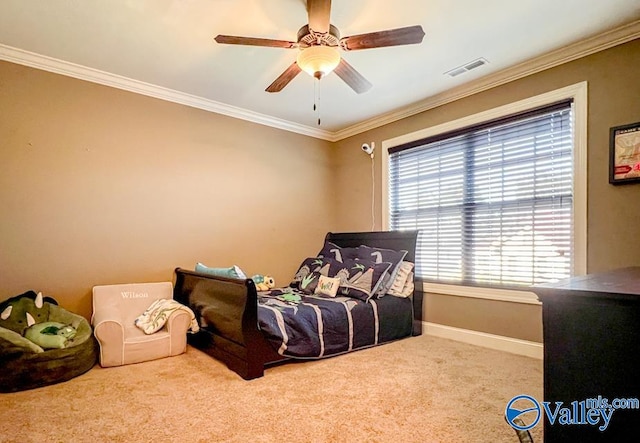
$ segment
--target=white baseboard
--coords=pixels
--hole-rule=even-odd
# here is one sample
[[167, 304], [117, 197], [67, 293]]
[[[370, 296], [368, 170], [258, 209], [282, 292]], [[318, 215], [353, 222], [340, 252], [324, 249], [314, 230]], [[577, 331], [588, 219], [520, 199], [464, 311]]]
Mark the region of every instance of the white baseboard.
[[423, 322], [423, 328], [427, 335], [454, 340], [470, 344], [503, 351], [534, 358], [543, 359], [543, 346], [541, 343], [518, 339], [465, 329], [459, 328], [428, 322]]

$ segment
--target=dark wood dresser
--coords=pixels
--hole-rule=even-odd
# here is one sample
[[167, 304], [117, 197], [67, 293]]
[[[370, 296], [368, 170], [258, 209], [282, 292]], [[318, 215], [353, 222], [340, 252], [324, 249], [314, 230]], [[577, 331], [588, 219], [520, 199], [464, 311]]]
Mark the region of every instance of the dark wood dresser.
[[[632, 267], [567, 279], [554, 284], [534, 287], [533, 291], [538, 295], [543, 307], [544, 365], [544, 401], [549, 402], [552, 412], [556, 407], [556, 402], [560, 402], [572, 412], [571, 419], [586, 422], [580, 402], [589, 399], [607, 398], [610, 403], [614, 399], [640, 399], [640, 267]], [[604, 422], [602, 417], [598, 425], [586, 424], [560, 424], [558, 418], [552, 426], [544, 419], [544, 442], [583, 442], [592, 441], [615, 442], [640, 441], [640, 409], [617, 409], [612, 414], [607, 428], [602, 432], [597, 427]]]

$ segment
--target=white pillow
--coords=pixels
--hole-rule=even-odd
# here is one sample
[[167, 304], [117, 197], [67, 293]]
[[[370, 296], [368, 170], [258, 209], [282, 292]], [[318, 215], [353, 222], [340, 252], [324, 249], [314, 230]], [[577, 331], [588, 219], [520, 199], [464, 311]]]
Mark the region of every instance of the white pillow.
[[338, 289], [340, 285], [340, 278], [336, 277], [334, 278], [321, 275], [319, 277], [318, 283], [314, 291], [315, 295], [316, 294], [326, 295], [330, 297], [335, 297], [337, 293]]
[[413, 272], [410, 272], [407, 277], [405, 283], [401, 291], [396, 291], [392, 288], [388, 293], [389, 294], [398, 297], [406, 298], [412, 295], [414, 290], [414, 283], [413, 279], [414, 275]]
[[402, 293], [409, 276], [414, 267], [414, 263], [406, 261], [401, 262], [399, 267], [395, 278], [388, 291], [388, 293], [395, 295]]

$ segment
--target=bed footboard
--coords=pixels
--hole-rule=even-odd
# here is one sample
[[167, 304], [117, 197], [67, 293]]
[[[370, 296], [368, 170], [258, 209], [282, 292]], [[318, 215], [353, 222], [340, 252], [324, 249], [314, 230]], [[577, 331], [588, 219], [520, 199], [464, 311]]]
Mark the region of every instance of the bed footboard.
[[175, 273], [174, 299], [192, 309], [201, 327], [200, 333], [189, 335], [189, 343], [224, 363], [232, 370], [247, 380], [263, 376], [265, 364], [283, 359], [270, 346], [258, 329], [257, 310], [257, 291], [252, 279], [242, 280], [230, 279], [202, 274], [176, 267]]

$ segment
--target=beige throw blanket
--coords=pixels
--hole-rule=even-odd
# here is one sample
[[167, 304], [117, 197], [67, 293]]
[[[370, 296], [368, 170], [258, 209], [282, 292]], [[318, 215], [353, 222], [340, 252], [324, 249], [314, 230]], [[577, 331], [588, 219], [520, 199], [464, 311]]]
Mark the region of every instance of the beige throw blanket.
[[162, 328], [171, 314], [177, 310], [183, 310], [189, 313], [191, 321], [190, 327], [189, 329], [191, 333], [195, 333], [199, 331], [199, 326], [195, 318], [193, 311], [189, 308], [172, 299], [160, 299], [153, 302], [146, 311], [135, 320], [135, 325], [147, 334], [152, 334]]

